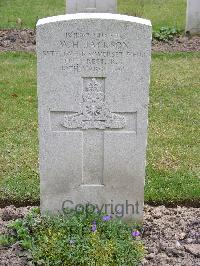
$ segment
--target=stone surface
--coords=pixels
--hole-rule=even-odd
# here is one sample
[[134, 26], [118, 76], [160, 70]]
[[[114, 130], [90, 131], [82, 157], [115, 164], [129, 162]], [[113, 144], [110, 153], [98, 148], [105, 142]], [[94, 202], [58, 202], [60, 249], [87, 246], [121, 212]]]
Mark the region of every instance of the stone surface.
[[187, 11], [186, 28], [186, 32], [189, 32], [191, 34], [200, 34], [200, 0], [188, 0], [187, 3]]
[[200, 258], [200, 244], [189, 244], [191, 245], [186, 245], [184, 246], [186, 251], [195, 256], [199, 258]]
[[55, 212], [67, 207], [80, 209], [87, 204], [93, 204], [94, 209], [105, 211], [116, 216], [142, 219], [144, 194], [145, 158], [147, 139], [148, 93], [150, 70], [151, 38], [151, 25], [149, 21], [132, 17], [110, 14], [75, 14], [48, 18], [40, 20], [37, 25], [38, 82], [39, 114], [40, 159], [41, 203], [42, 212], [49, 211]]
[[67, 0], [67, 13], [82, 13], [80, 12], [87, 13], [116, 13], [117, 11], [117, 0]]

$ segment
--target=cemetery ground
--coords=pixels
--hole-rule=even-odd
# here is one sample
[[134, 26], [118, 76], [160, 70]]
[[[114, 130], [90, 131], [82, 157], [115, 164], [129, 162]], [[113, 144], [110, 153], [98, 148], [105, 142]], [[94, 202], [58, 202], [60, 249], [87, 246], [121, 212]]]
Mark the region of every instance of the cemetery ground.
[[[9, 1], [5, 0], [1, 0], [0, 5], [0, 29], [13, 28], [35, 28], [36, 21], [40, 18], [56, 15], [65, 14], [65, 0], [46, 0], [42, 1], [36, 0], [27, 0], [29, 1], [19, 0]], [[170, 0], [166, 1], [150, 0], [118, 0], [118, 13], [147, 18], [151, 20], [154, 30], [158, 30], [163, 26], [167, 26], [171, 27], [174, 26], [182, 30], [185, 26], [186, 0]]]
[[[56, 1], [50, 0], [38, 1], [32, 0], [26, 1], [20, 0], [10, 1], [2, 0], [0, 3], [0, 51], [14, 50], [21, 51], [35, 51], [35, 27], [36, 23], [39, 18], [61, 14], [65, 14], [65, 0], [60, 0]], [[164, 27], [166, 27], [167, 35], [167, 39], [173, 29], [178, 33], [183, 33], [185, 26], [186, 0], [170, 0], [166, 1], [148, 0], [118, 0], [118, 13], [136, 16], [150, 19], [152, 22], [154, 32], [160, 34], [160, 30]], [[153, 50], [165, 52], [172, 51], [200, 51], [200, 37], [189, 38], [184, 36], [177, 36], [172, 40], [168, 40], [168, 42], [162, 43], [154, 40], [153, 45]]]
[[[148, 152], [147, 161], [147, 170], [146, 191], [145, 198], [147, 203], [156, 204], [164, 204], [170, 206], [175, 206], [178, 204], [184, 204], [194, 206], [198, 206], [200, 197], [198, 173], [199, 155], [198, 135], [199, 95], [199, 87], [200, 79], [199, 75], [200, 67], [200, 53], [177, 53], [153, 54], [150, 95]], [[34, 53], [14, 52], [7, 52], [5, 53], [0, 53], [1, 64], [0, 68], [1, 74], [0, 82], [1, 86], [1, 139], [0, 145], [1, 153], [1, 180], [0, 203], [1, 207], [14, 203], [18, 206], [30, 204], [33, 205], [39, 203], [38, 147], [37, 128], [37, 109], [36, 86], [36, 57]]]
[[[199, 243], [200, 227], [199, 223], [200, 211], [199, 152], [200, 148], [199, 137], [199, 115], [200, 53], [195, 51], [200, 51], [200, 42], [198, 36], [191, 39], [181, 37], [166, 43], [154, 42], [153, 51], [174, 51], [174, 53], [160, 53], [154, 52], [152, 56], [152, 66], [149, 111], [149, 130], [146, 177], [145, 194], [144, 232], [142, 238], [145, 244], [147, 254], [142, 265], [200, 265]], [[34, 25], [38, 18], [64, 13], [65, 3], [61, 0], [27, 1], [19, 0], [11, 1], [1, 0], [0, 5], [0, 29], [9, 29], [9, 31], [0, 31], [0, 63], [0, 204], [0, 234], [6, 231], [6, 225], [12, 220], [23, 217], [30, 210], [30, 206], [39, 206], [39, 201], [38, 144], [37, 131], [36, 66], [36, 57], [34, 52], [29, 52], [35, 50], [35, 38]], [[120, 0], [118, 10], [122, 13], [151, 18], [154, 30], [158, 30], [163, 26], [174, 26], [183, 31], [185, 23], [185, 11], [186, 1], [178, 0], [170, 0], [158, 5], [157, 1]], [[18, 244], [8, 248], [0, 247], [0, 265], [28, 265], [27, 253], [20, 249]], [[132, 9], [130, 4], [135, 4], [136, 8]], [[185, 53], [176, 51], [194, 51]], [[28, 52], [18, 52], [22, 50]]]
[[[199, 162], [198, 121], [199, 83], [200, 83], [199, 70], [200, 55], [196, 52], [188, 53], [153, 53], [152, 60], [149, 119], [149, 132], [145, 200], [146, 204], [155, 205], [166, 205], [155, 207], [146, 206], [144, 225], [144, 240], [148, 253], [143, 265], [199, 265], [198, 242], [199, 224], [198, 220], [199, 212], [199, 205], [200, 189], [198, 176], [199, 172], [198, 166]], [[1, 64], [0, 68], [1, 76], [0, 80], [1, 88], [1, 140], [0, 145], [1, 155], [0, 159], [1, 181], [0, 199], [1, 211], [0, 230], [5, 232], [5, 226], [10, 220], [22, 217], [29, 209], [28, 205], [39, 205], [38, 147], [37, 130], [36, 68], [36, 57], [34, 53], [20, 52], [2, 52], [0, 56]], [[1, 249], [0, 255], [4, 265], [27, 265], [27, 259], [25, 254], [15, 246], [10, 249]], [[14, 205], [22, 208], [6, 207], [10, 205]], [[184, 206], [176, 208], [177, 205]]]

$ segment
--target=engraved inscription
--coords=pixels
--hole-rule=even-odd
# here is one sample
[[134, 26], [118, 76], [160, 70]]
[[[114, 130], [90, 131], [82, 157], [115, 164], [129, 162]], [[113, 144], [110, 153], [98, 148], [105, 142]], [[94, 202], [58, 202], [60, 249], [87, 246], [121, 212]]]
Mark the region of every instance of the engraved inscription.
[[84, 129], [100, 129], [102, 130], [108, 128], [117, 129], [121, 129], [126, 127], [126, 121], [125, 117], [117, 114], [112, 113], [107, 106], [105, 99], [105, 78], [85, 78], [83, 84], [82, 102], [80, 104], [80, 112], [76, 114], [69, 115], [65, 115], [63, 120], [61, 123], [63, 127], [71, 129], [75, 129], [79, 128]]
[[[132, 68], [128, 68], [131, 62], [133, 65], [136, 60], [140, 60], [147, 56], [147, 51], [141, 48], [136, 48], [133, 42], [130, 41], [124, 34], [116, 32], [108, 33], [106, 32], [96, 31], [87, 32], [79, 30], [69, 31], [64, 32], [63, 37], [59, 37], [55, 44], [55, 49], [43, 50], [42, 52], [44, 56], [49, 58], [56, 57], [60, 58], [59, 63], [60, 61], [59, 69], [62, 71], [63, 75], [77, 74], [88, 75], [88, 71], [91, 75], [99, 75], [99, 73], [105, 76], [109, 73], [117, 73], [128, 72]], [[136, 41], [141, 37], [137, 36]], [[137, 30], [135, 34], [139, 34]], [[91, 74], [92, 71], [95, 74]]]

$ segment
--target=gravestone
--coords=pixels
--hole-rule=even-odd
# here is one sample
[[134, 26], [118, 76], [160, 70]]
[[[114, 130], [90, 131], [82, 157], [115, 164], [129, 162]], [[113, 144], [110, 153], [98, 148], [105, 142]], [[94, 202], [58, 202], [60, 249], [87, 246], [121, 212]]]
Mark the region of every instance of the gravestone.
[[67, 13], [82, 13], [80, 12], [87, 13], [116, 13], [117, 11], [117, 0], [67, 0]]
[[37, 27], [38, 84], [39, 112], [40, 166], [41, 190], [41, 204], [42, 214], [47, 211], [56, 212], [65, 208], [81, 209], [89, 206], [117, 216], [141, 220], [143, 214], [145, 163], [145, 159], [147, 140], [148, 94], [150, 70], [151, 38], [151, 21], [122, 15], [108, 14], [86, 14], [75, 14], [53, 17], [39, 20]]
[[190, 33], [191, 35], [198, 34], [199, 36], [200, 32], [200, 0], [188, 0], [187, 3], [187, 11], [186, 28], [186, 32]]

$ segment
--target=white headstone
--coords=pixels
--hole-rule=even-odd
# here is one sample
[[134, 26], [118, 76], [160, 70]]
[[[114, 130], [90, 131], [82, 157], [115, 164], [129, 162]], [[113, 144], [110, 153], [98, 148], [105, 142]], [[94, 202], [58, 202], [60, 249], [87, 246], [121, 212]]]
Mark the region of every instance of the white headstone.
[[67, 13], [108, 13], [116, 13], [117, 11], [117, 0], [67, 0]]
[[187, 11], [186, 28], [186, 32], [189, 32], [191, 34], [200, 34], [200, 0], [188, 0], [187, 3]]
[[41, 203], [42, 212], [49, 211], [55, 212], [67, 207], [79, 209], [90, 203], [98, 209], [119, 216], [133, 218], [141, 220], [143, 214], [145, 163], [145, 157], [147, 141], [148, 93], [150, 70], [151, 40], [151, 21], [122, 15], [104, 14], [78, 14], [53, 17], [39, 20], [37, 27], [38, 81], [39, 113], [40, 151]]

